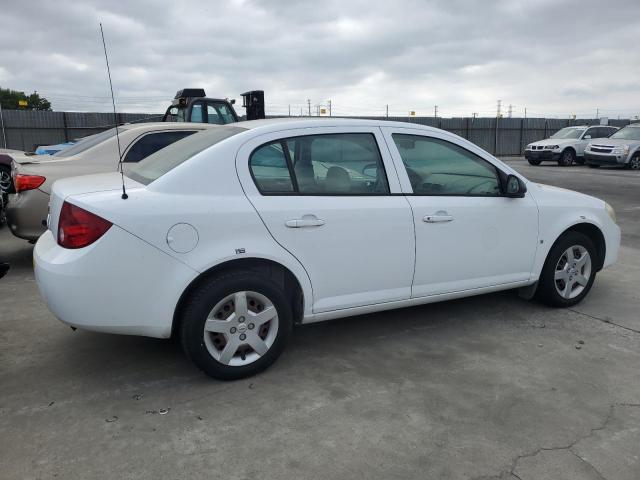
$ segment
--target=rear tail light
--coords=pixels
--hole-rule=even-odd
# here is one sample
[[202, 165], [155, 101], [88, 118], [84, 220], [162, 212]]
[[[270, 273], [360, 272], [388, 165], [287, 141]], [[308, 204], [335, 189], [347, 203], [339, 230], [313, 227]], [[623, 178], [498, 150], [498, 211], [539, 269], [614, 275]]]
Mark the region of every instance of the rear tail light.
[[113, 224], [104, 219], [75, 205], [64, 201], [58, 222], [58, 244], [64, 248], [73, 249], [83, 248], [93, 243], [101, 237]]
[[14, 178], [14, 183], [16, 192], [31, 190], [35, 189], [41, 186], [46, 180], [46, 178], [42, 176], [36, 175], [16, 174]]

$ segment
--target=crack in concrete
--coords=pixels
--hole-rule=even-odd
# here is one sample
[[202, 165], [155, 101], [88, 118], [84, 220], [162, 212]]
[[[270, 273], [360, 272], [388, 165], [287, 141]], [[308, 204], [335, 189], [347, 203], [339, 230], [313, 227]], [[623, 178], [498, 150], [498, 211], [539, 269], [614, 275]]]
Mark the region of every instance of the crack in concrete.
[[638, 330], [618, 324], [610, 320], [601, 318], [596, 316], [592, 315], [572, 309], [567, 309], [570, 311], [602, 322], [606, 324], [612, 325], [634, 333], [640, 334], [640, 330]]
[[492, 479], [500, 480], [506, 475], [510, 475], [519, 480], [523, 480], [515, 471], [519, 463], [522, 459], [535, 457], [542, 452], [551, 451], [568, 451], [575, 456], [588, 465], [604, 480], [606, 479], [593, 465], [573, 451], [572, 448], [582, 441], [590, 437], [596, 432], [604, 430], [612, 419], [613, 413], [616, 407], [623, 407], [627, 408], [636, 407], [640, 407], [640, 403], [614, 403], [609, 405], [608, 412], [603, 422], [599, 426], [592, 428], [586, 435], [580, 436], [566, 446], [546, 447], [539, 447], [531, 452], [519, 455], [512, 461], [509, 470], [503, 470], [496, 476], [489, 476], [473, 477], [478, 480], [483, 479], [487, 480]]

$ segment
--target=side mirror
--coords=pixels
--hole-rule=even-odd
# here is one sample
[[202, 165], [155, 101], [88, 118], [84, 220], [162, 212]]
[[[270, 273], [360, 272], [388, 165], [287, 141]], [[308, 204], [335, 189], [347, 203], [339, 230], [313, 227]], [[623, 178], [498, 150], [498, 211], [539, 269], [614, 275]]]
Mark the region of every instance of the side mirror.
[[590, 139], [593, 137], [590, 135], [586, 135], [582, 138], [585, 139]]
[[525, 184], [516, 176], [511, 174], [506, 177], [504, 193], [506, 197], [513, 198], [523, 198], [527, 190]]

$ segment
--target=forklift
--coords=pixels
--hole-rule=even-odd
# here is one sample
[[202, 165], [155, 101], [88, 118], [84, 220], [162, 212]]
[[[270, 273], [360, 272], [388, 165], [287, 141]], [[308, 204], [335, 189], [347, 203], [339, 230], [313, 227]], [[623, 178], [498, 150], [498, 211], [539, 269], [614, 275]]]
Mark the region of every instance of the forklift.
[[[222, 125], [242, 121], [234, 109], [235, 99], [225, 99], [207, 98], [204, 89], [198, 88], [186, 88], [177, 92], [172, 103], [165, 112], [162, 122], [189, 122], [218, 124]], [[246, 120], [265, 119], [264, 90], [255, 90], [241, 94], [243, 98], [243, 106], [246, 111]]]

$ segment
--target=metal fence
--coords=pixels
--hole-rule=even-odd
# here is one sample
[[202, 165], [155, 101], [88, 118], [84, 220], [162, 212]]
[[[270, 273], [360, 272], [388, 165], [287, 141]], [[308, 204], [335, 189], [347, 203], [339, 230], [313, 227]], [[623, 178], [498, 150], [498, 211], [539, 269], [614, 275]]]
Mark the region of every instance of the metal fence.
[[[577, 119], [511, 118], [475, 118], [469, 117], [457, 118], [421, 117], [347, 117], [407, 122], [436, 127], [453, 133], [467, 139], [497, 156], [521, 155], [525, 146], [529, 143], [546, 138], [561, 128], [576, 125], [592, 125], [600, 123], [598, 119]], [[2, 110], [6, 140], [6, 148], [29, 151], [33, 151], [40, 145], [56, 144], [75, 139], [102, 131], [113, 126], [113, 113], [54, 112], [42, 111]], [[158, 114], [130, 113], [121, 113], [117, 115], [119, 123], [146, 121], [158, 121], [162, 116]], [[608, 124], [621, 127], [629, 124], [631, 120], [610, 120]], [[4, 143], [0, 136], [0, 147]]]
[[[28, 151], [34, 151], [38, 146], [56, 144], [77, 139], [100, 132], [112, 127], [114, 123], [113, 113], [54, 112], [46, 111], [7, 110], [2, 109], [2, 117], [4, 128], [4, 138], [0, 133], [0, 148], [5, 148]], [[126, 113], [117, 114], [118, 123], [135, 122], [161, 119], [161, 116], [148, 114]]]

